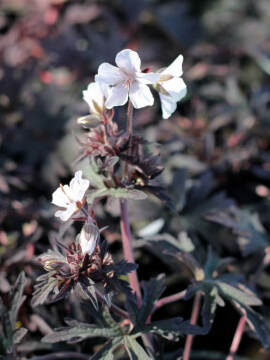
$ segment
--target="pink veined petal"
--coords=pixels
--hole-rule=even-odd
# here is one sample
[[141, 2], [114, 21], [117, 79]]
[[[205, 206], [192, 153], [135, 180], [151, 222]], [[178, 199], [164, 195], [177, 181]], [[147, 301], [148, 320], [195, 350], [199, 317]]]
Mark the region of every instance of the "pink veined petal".
[[140, 58], [137, 52], [134, 51], [129, 49], [125, 49], [121, 51], [116, 55], [115, 61], [118, 67], [122, 69], [129, 74], [131, 74], [135, 72], [140, 72], [141, 62]]
[[169, 92], [170, 95], [174, 100], [176, 102], [180, 101], [186, 94], [187, 90], [186, 84], [184, 82], [182, 78], [174, 78], [172, 79], [167, 81], [163, 83], [162, 84], [162, 85], [167, 92]]
[[106, 84], [111, 85], [115, 85], [124, 80], [123, 74], [121, 72], [118, 68], [108, 63], [103, 63], [99, 66], [98, 70], [98, 74], [95, 77], [95, 81], [99, 82], [103, 82]]
[[183, 73], [182, 66], [183, 61], [183, 57], [184, 56], [180, 55], [163, 71], [162, 70], [162, 74], [168, 74], [172, 75], [176, 77], [180, 77]]
[[123, 105], [127, 102], [128, 98], [128, 88], [123, 85], [124, 84], [120, 84], [112, 88], [109, 96], [106, 101], [105, 106], [109, 109], [113, 108], [115, 106], [119, 106]]
[[131, 84], [129, 94], [130, 99], [135, 109], [136, 108], [141, 108], [147, 106], [152, 106], [154, 102], [154, 99], [152, 94], [148, 86], [138, 82], [136, 81]]
[[58, 210], [55, 214], [55, 216], [60, 218], [62, 221], [66, 221], [76, 212], [77, 208], [75, 203], [71, 203], [65, 210]]
[[153, 84], [159, 81], [161, 76], [160, 73], [152, 73], [154, 72], [147, 73], [143, 73], [139, 72], [141, 73], [136, 73], [136, 80], [144, 84]]
[[162, 113], [162, 117], [167, 120], [176, 109], [177, 108], [177, 104], [174, 100], [174, 99], [168, 96], [162, 95], [164, 94], [159, 94], [161, 102]]
[[65, 194], [60, 187], [56, 189], [52, 195], [52, 204], [53, 204], [60, 207], [66, 207], [70, 202], [66, 195]]

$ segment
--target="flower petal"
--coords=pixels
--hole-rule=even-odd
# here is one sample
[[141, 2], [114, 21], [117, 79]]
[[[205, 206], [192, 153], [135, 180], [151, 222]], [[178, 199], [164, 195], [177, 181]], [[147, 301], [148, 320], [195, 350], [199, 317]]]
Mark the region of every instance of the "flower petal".
[[148, 86], [138, 82], [136, 81], [131, 84], [129, 94], [130, 99], [135, 109], [136, 108], [141, 108], [147, 106], [152, 106], [154, 102], [154, 99], [152, 94]]
[[98, 82], [93, 82], [88, 85], [88, 89], [83, 91], [83, 99], [86, 101], [90, 108], [90, 113], [100, 115], [103, 109], [104, 105], [104, 99], [105, 97], [101, 87]]
[[60, 207], [66, 207], [70, 202], [66, 195], [65, 194], [60, 187], [56, 189], [52, 195], [52, 204], [53, 204]]
[[161, 102], [162, 112], [162, 116], [164, 119], [168, 119], [171, 115], [176, 109], [177, 108], [177, 104], [172, 97], [164, 96], [166, 95], [159, 94]]
[[184, 56], [180, 55], [163, 71], [162, 70], [162, 74], [168, 74], [172, 75], [176, 77], [180, 77], [183, 73], [182, 66], [183, 61], [183, 57]]
[[115, 61], [118, 67], [121, 68], [128, 73], [131, 74], [135, 72], [140, 72], [141, 62], [140, 58], [137, 52], [134, 51], [129, 49], [125, 49], [121, 51], [116, 55]]
[[109, 85], [115, 85], [124, 80], [123, 74], [121, 72], [118, 68], [108, 63], [103, 63], [99, 66], [98, 70], [98, 74], [95, 77], [95, 81], [99, 82], [103, 82]]
[[60, 218], [63, 221], [67, 221], [77, 210], [76, 204], [74, 203], [72, 203], [68, 205], [68, 207], [64, 210], [58, 210], [55, 214], [55, 216]]
[[180, 101], [186, 94], [187, 92], [187, 88], [182, 78], [174, 78], [172, 79], [162, 83], [162, 85], [164, 88], [176, 102]]
[[106, 108], [110, 109], [114, 107], [115, 106], [119, 106], [123, 105], [127, 102], [128, 98], [128, 88], [123, 85], [124, 84], [120, 84], [112, 88], [109, 96], [107, 99], [105, 104]]
[[161, 74], [159, 73], [155, 73], [152, 72], [148, 73], [136, 73], [136, 80], [144, 84], [153, 84], [159, 81], [160, 79]]
[[76, 172], [73, 179], [71, 180], [70, 185], [70, 192], [71, 190], [73, 200], [77, 201], [81, 201], [83, 198], [90, 184], [89, 180], [85, 179], [82, 179], [82, 171], [80, 170]]

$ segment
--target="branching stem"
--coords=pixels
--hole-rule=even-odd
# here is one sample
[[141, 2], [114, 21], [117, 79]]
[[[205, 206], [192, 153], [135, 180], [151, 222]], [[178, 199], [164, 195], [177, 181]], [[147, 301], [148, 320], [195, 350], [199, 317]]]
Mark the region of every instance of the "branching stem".
[[156, 302], [152, 311], [153, 314], [157, 309], [159, 309], [161, 307], [166, 305], [177, 301], [183, 299], [186, 293], [186, 290], [184, 290], [180, 292], [166, 297], [162, 298]]

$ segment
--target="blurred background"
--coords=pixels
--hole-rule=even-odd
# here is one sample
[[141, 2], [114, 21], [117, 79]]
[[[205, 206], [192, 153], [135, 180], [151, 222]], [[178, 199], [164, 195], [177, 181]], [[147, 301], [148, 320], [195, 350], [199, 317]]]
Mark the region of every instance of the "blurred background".
[[[256, 213], [257, 219], [265, 232], [264, 250], [268, 245], [270, 225], [270, 35], [270, 0], [207, 0], [199, 2], [195, 0], [112, 0], [94, 1], [84, 0], [1, 0], [0, 8], [0, 291], [5, 299], [19, 271], [24, 269], [31, 280], [42, 271], [34, 257], [49, 248], [49, 231], [59, 229], [58, 221], [53, 218], [53, 210], [50, 204], [52, 192], [60, 181], [68, 182], [72, 174], [72, 163], [78, 154], [79, 147], [75, 139], [77, 130], [76, 119], [88, 113], [88, 106], [82, 99], [82, 92], [92, 80], [101, 61], [113, 63], [116, 53], [126, 47], [139, 52], [143, 66], [155, 69], [168, 66], [180, 52], [184, 57], [184, 79], [188, 88], [188, 94], [170, 119], [162, 120], [158, 97], [153, 107], [135, 111], [135, 130], [149, 140], [160, 144], [158, 148], [165, 168], [163, 180], [176, 200], [183, 191], [183, 171], [187, 182], [197, 180], [202, 185], [204, 180], [210, 187], [206, 196], [222, 193], [228, 202]], [[160, 202], [147, 200], [130, 205], [134, 233], [138, 232], [155, 219], [161, 219], [160, 225], [154, 224], [153, 234], [164, 231], [176, 234], [183, 228], [196, 232], [196, 226], [187, 222], [180, 224], [176, 218], [168, 217], [168, 212]], [[23, 348], [26, 355], [49, 351], [34, 345], [46, 330], [46, 326], [39, 320], [45, 318], [48, 326], [54, 327], [60, 323], [64, 309], [57, 313], [57, 305], [33, 311], [26, 302], [20, 319], [30, 331], [27, 341], [33, 345]], [[238, 319], [229, 306], [217, 315], [216, 325], [208, 337], [195, 339], [195, 349], [227, 352]], [[171, 270], [149, 251], [137, 248], [136, 255], [140, 265], [139, 275], [146, 280], [163, 270], [169, 275], [168, 294], [187, 285], [183, 279], [170, 278]], [[218, 246], [213, 234], [214, 224], [210, 224], [208, 230], [199, 234], [205, 243], [211, 243], [223, 254], [232, 253], [243, 262], [242, 250], [232, 233], [222, 231]], [[117, 210], [106, 207], [97, 211], [100, 224], [110, 224], [106, 235], [116, 256], [121, 253], [120, 237], [118, 225]], [[182, 305], [176, 304], [164, 309], [158, 314], [159, 318], [181, 314], [189, 319], [190, 303]], [[240, 354], [251, 357], [258, 352], [259, 344], [246, 338], [240, 348]], [[265, 301], [269, 303], [270, 287], [264, 284]], [[30, 299], [32, 290], [30, 282], [27, 290]], [[182, 174], [179, 180], [174, 174]], [[180, 197], [178, 201], [182, 204], [184, 200]], [[56, 313], [55, 319], [49, 318]]]

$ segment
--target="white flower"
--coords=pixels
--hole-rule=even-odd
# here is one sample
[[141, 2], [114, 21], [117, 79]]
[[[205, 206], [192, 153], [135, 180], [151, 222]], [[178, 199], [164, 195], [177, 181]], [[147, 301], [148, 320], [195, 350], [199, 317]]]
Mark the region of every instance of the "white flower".
[[72, 215], [80, 210], [84, 203], [84, 199], [85, 193], [89, 186], [89, 181], [86, 179], [82, 179], [82, 171], [80, 170], [75, 173], [74, 178], [70, 182], [69, 186], [67, 185], [60, 185], [60, 187], [56, 189], [52, 195], [52, 203], [66, 210], [60, 210], [55, 213], [55, 216], [60, 218], [63, 221], [67, 221]]
[[169, 118], [174, 111], [175, 111], [177, 106], [177, 102], [181, 100], [185, 96], [187, 91], [186, 86], [182, 78], [180, 77], [183, 73], [182, 69], [183, 57], [182, 55], [179, 55], [166, 69], [161, 72], [161, 77], [159, 81], [153, 86], [159, 93], [160, 98], [161, 102], [162, 112], [162, 117], [165, 119]]
[[85, 254], [91, 255], [94, 251], [99, 241], [100, 237], [100, 232], [97, 226], [90, 220], [88, 221], [87, 221], [83, 227], [79, 236], [79, 243], [81, 247], [82, 253]]
[[145, 73], [141, 72], [141, 61], [138, 54], [130, 49], [126, 49], [119, 52], [116, 56], [115, 61], [118, 67], [112, 65], [108, 63], [101, 64], [98, 69], [98, 73], [95, 77], [95, 81], [109, 85], [112, 88], [105, 104], [108, 109], [110, 109], [115, 106], [123, 105], [127, 102], [129, 97], [132, 103], [135, 108], [140, 108], [153, 105], [154, 99], [149, 87], [145, 84], [152, 84], [158, 81], [160, 77], [160, 74], [150, 73]]
[[83, 91], [83, 98], [87, 103], [89, 105], [90, 111], [91, 114], [96, 115], [100, 117], [105, 109], [105, 101], [109, 94], [109, 86], [104, 83], [101, 83], [93, 82], [89, 84], [87, 89]]

